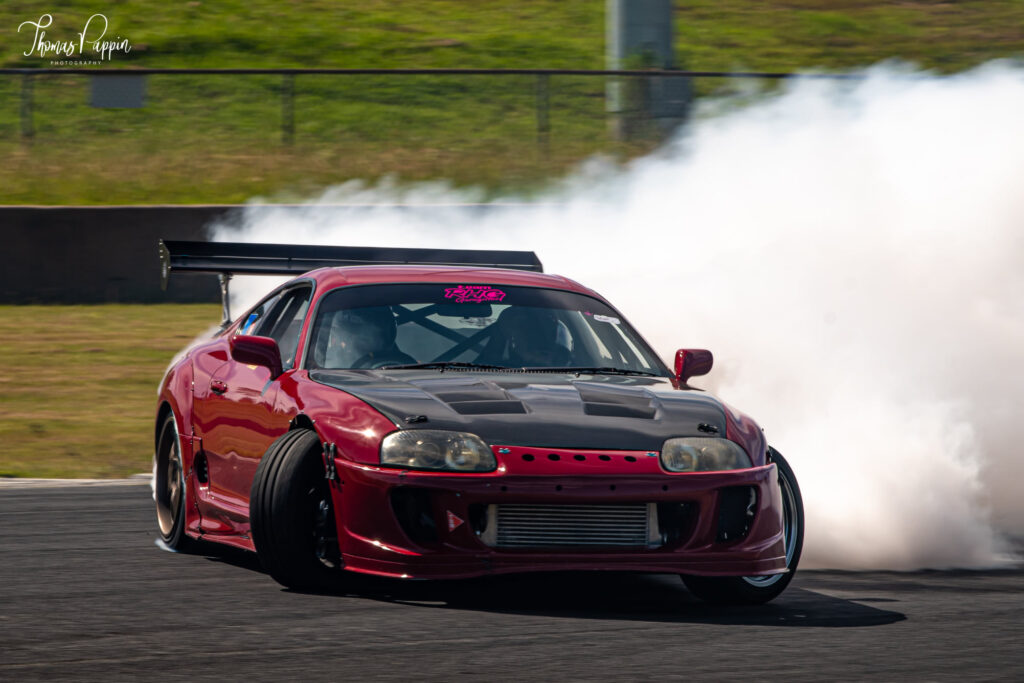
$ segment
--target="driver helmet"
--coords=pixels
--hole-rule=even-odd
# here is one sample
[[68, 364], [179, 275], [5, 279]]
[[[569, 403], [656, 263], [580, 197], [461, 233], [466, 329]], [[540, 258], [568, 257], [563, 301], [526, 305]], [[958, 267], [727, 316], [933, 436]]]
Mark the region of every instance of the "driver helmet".
[[381, 306], [341, 310], [335, 313], [331, 322], [325, 361], [326, 366], [332, 368], [351, 368], [368, 365], [373, 359], [390, 350], [396, 340], [397, 328], [394, 316], [389, 307]]
[[567, 364], [571, 353], [571, 344], [568, 331], [565, 326], [549, 309], [514, 309], [513, 321], [514, 326], [509, 337], [509, 357], [514, 363], [529, 367], [555, 367]]

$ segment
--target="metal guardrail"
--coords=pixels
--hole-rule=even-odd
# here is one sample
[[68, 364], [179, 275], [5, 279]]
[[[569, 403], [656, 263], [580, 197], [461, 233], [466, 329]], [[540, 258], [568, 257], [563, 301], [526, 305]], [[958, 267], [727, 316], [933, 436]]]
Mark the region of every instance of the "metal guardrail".
[[550, 131], [550, 80], [551, 76], [638, 78], [702, 78], [725, 79], [863, 79], [861, 74], [847, 74], [737, 71], [703, 71], [654, 69], [632, 70], [543, 69], [405, 68], [390, 69], [378, 68], [106, 68], [102, 69], [78, 68], [0, 68], [0, 76], [18, 76], [22, 77], [20, 116], [22, 137], [28, 139], [34, 136], [33, 113], [33, 78], [57, 75], [85, 75], [101, 78], [106, 76], [189, 75], [217, 76], [222, 75], [278, 75], [282, 77], [281, 98], [282, 142], [287, 145], [293, 144], [295, 127], [294, 105], [296, 76], [307, 75], [360, 76], [536, 76], [536, 126], [538, 141], [546, 150]]

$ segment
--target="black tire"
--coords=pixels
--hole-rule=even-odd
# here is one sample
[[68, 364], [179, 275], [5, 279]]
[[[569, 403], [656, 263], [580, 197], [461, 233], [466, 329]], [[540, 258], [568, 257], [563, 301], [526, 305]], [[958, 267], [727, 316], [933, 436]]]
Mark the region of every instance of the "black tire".
[[181, 454], [181, 446], [174, 414], [169, 412], [161, 424], [156, 446], [154, 466], [154, 497], [156, 505], [158, 527], [161, 539], [166, 546], [180, 552], [187, 552], [194, 549], [196, 543], [185, 534], [185, 511], [187, 503], [187, 493], [184, 469]]
[[690, 591], [702, 600], [716, 604], [750, 605], [766, 603], [781, 594], [793, 579], [801, 556], [804, 532], [804, 514], [800, 490], [793, 471], [784, 458], [774, 448], [769, 448], [769, 460], [777, 465], [778, 479], [782, 494], [784, 518], [784, 529], [786, 533], [786, 555], [788, 572], [769, 576], [712, 577], [683, 575], [682, 580]]
[[337, 536], [329, 487], [325, 475], [322, 444], [313, 430], [297, 429], [285, 434], [272, 444], [263, 457], [256, 471], [250, 494], [250, 519], [252, 538], [262, 566], [277, 582], [291, 589], [306, 591], [323, 591], [337, 587], [340, 577], [340, 561], [337, 550]]

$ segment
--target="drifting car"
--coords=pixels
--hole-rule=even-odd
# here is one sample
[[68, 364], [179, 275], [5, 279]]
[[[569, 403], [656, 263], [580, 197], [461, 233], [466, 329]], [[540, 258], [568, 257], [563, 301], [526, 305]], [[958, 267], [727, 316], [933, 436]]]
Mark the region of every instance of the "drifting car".
[[[688, 382], [710, 371], [714, 359], [706, 349], [680, 349], [670, 371], [620, 312], [597, 293], [565, 277], [546, 274], [533, 252], [397, 249], [160, 241], [163, 282], [174, 272], [217, 273], [224, 298], [224, 322], [214, 338], [194, 344], [169, 368], [160, 385], [155, 428], [154, 486], [159, 533], [166, 546], [183, 550], [200, 539], [255, 552], [266, 571], [284, 586], [302, 590], [330, 589], [352, 572], [405, 579], [446, 579], [531, 571], [608, 570], [678, 574], [696, 596], [719, 603], [763, 603], [779, 595], [795, 575], [803, 543], [803, 510], [796, 476], [753, 420]], [[236, 274], [295, 275], [233, 321], [228, 307], [230, 278]]]

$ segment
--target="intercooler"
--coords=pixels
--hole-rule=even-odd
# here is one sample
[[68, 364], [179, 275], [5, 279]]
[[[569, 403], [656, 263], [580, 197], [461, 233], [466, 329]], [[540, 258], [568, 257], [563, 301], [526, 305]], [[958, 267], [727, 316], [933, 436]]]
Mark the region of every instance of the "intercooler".
[[583, 504], [569, 505], [547, 504], [493, 504], [487, 506], [487, 523], [480, 537], [485, 544], [498, 548], [606, 547], [629, 547], [644, 548], [660, 545], [656, 504], [629, 503], [625, 504]]

